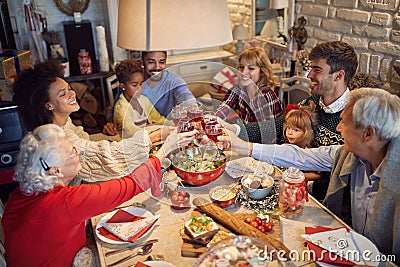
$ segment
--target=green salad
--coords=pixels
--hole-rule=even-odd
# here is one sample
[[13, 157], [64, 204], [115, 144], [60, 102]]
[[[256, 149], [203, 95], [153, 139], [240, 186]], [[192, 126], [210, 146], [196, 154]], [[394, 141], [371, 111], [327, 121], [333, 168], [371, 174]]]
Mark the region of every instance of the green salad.
[[202, 172], [214, 170], [218, 168], [224, 164], [226, 158], [218, 159], [211, 161], [200, 156], [195, 156], [191, 158], [180, 158], [174, 162], [174, 165], [179, 168], [186, 171], [193, 172]]

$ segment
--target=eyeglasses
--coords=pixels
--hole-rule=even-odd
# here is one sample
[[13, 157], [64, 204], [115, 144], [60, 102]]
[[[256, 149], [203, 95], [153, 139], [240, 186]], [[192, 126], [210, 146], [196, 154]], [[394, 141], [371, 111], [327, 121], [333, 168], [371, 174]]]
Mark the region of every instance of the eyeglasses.
[[[50, 167], [42, 157], [41, 156], [39, 160], [41, 164], [41, 165], [45, 171], [49, 171], [51, 167]], [[74, 157], [78, 156], [79, 154], [76, 148], [74, 146], [73, 148], [73, 153], [65, 158], [64, 157], [64, 161]]]
[[77, 151], [76, 147], [73, 147], [73, 151], [72, 154], [71, 154], [65, 158], [63, 159], [66, 160], [67, 160], [74, 157], [79, 155], [78, 151]]

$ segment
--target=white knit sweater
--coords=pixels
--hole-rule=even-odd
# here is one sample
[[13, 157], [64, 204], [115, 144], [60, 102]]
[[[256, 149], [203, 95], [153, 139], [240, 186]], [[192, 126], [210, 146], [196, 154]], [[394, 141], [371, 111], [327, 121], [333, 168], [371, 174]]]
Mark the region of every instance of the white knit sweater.
[[62, 127], [68, 138], [80, 153], [80, 161], [83, 168], [78, 175], [78, 180], [82, 180], [88, 182], [96, 182], [108, 180], [128, 174], [137, 167], [148, 159], [148, 155], [151, 144], [150, 138], [145, 130], [139, 131], [130, 138], [117, 142], [110, 142], [106, 140], [98, 141], [90, 141], [89, 134], [84, 131], [82, 127], [74, 125], [69, 117], [67, 123]]

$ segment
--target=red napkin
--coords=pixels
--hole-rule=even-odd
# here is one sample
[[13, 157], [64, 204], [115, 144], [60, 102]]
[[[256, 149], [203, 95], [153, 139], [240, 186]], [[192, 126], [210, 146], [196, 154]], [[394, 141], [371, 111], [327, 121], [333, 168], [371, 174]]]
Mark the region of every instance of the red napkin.
[[[315, 252], [315, 254], [311, 252], [311, 255], [317, 257], [314, 260], [320, 261], [331, 264], [337, 266], [352, 266], [356, 265], [354, 263], [343, 258], [336, 254], [330, 252], [316, 245], [309, 241], [307, 241], [307, 245], [309, 249]], [[328, 231], [337, 229], [339, 228], [331, 228], [320, 226], [316, 226], [315, 228], [311, 227], [305, 227], [305, 230], [306, 234], [311, 234]]]
[[133, 266], [136, 267], [149, 267], [151, 266], [144, 263], [140, 262], [138, 262]]
[[[106, 222], [110, 223], [131, 222], [140, 220], [146, 218], [144, 217], [136, 216], [121, 209], [120, 209]], [[107, 238], [116, 241], [120, 241], [125, 242], [127, 241], [122, 240], [115, 236], [104, 228], [105, 227], [101, 227], [97, 229], [101, 235]], [[133, 243], [134, 242], [149, 230], [154, 224], [157, 220], [155, 220], [155, 221], [141, 230], [129, 240], [128, 241]]]

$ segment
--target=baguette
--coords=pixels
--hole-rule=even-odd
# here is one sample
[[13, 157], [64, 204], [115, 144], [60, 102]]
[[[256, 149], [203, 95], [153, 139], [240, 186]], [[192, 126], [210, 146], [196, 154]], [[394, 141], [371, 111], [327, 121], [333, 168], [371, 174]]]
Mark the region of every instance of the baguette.
[[200, 211], [205, 213], [209, 216], [223, 225], [227, 227], [236, 233], [242, 235], [255, 237], [261, 240], [266, 242], [278, 251], [285, 251], [284, 257], [289, 260], [289, 250], [283, 243], [276, 239], [260, 231], [249, 225], [243, 221], [237, 218], [225, 210], [202, 198], [194, 198], [193, 203]]

